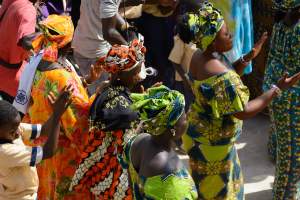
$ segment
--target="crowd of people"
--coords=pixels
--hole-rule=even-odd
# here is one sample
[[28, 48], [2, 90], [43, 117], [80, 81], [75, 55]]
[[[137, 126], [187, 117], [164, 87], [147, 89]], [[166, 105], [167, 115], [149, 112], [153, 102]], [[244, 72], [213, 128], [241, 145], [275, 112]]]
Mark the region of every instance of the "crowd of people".
[[[207, 200], [211, 199], [240, 200], [245, 199], [242, 171], [235, 143], [242, 133], [243, 121], [254, 116], [269, 106], [272, 128], [270, 140], [270, 151], [275, 162], [276, 168], [273, 196], [273, 200], [300, 200], [300, 95], [299, 38], [300, 0], [274, 0], [275, 22], [272, 34], [263, 88], [263, 94], [251, 100], [249, 90], [243, 83], [241, 76], [252, 72], [251, 61], [257, 57], [269, 36], [265, 31], [254, 45], [250, 0], [241, 1], [145, 0], [89, 0], [83, 1], [59, 0], [2, 0], [0, 10], [0, 199], [31, 200], [75, 200], [114, 199], [118, 200], [145, 199], [174, 199]], [[189, 157], [189, 168], [179, 159], [179, 154], [185, 152]], [[230, 34], [233, 27], [235, 35]]]

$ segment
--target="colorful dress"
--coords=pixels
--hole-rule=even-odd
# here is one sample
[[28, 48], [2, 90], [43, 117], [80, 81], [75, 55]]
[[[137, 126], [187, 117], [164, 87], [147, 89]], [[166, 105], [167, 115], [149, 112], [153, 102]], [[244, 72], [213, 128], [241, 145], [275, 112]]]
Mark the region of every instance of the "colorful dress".
[[[296, 199], [297, 191], [300, 196], [300, 138], [300, 83], [299, 83], [287, 90], [283, 91], [282, 95], [274, 99], [271, 104], [270, 107], [272, 115], [274, 128], [273, 133], [275, 135], [273, 145], [274, 143], [274, 152], [276, 152], [276, 172], [273, 193], [274, 199], [282, 199], [287, 200], [292, 199]], [[264, 90], [267, 90], [272, 87], [272, 84], [276, 84], [284, 74], [284, 72], [288, 72], [290, 76], [295, 74], [300, 71], [300, 50], [299, 46], [300, 42], [300, 24], [299, 22], [293, 26], [289, 27], [281, 22], [274, 24], [273, 33], [265, 77]]]
[[70, 190], [81, 191], [90, 191], [95, 195], [96, 199], [114, 200], [128, 200], [132, 199], [132, 193], [129, 185], [127, 169], [122, 166], [124, 162], [122, 158], [123, 150], [123, 145], [127, 143], [128, 139], [132, 137], [134, 124], [138, 118], [138, 114], [130, 109], [130, 106], [132, 102], [129, 96], [130, 94], [128, 89], [119, 85], [111, 85], [103, 90], [95, 99], [90, 110], [90, 120], [89, 141], [82, 154], [80, 164], [73, 178]]
[[132, 190], [133, 188], [134, 199], [139, 200], [147, 199], [156, 200], [196, 200], [198, 196], [195, 184], [187, 169], [183, 167], [183, 168], [171, 173], [149, 177], [145, 177], [139, 176], [138, 172], [134, 168], [132, 164], [130, 156], [131, 152], [131, 147], [137, 137], [133, 137], [133, 138], [129, 140], [128, 144], [126, 146], [124, 153], [125, 160], [129, 168]]
[[[56, 94], [66, 86], [71, 84], [75, 88], [72, 99], [72, 103], [61, 118], [61, 125], [62, 129], [59, 138], [58, 150], [53, 158], [44, 160], [37, 167], [40, 182], [39, 184], [38, 199], [45, 200], [54, 200], [58, 199], [71, 200], [76, 200], [89, 199], [90, 194], [86, 193], [73, 193], [69, 192], [69, 188], [71, 181], [79, 162], [83, 145], [87, 140], [87, 136], [89, 101], [88, 96], [78, 77], [74, 72], [70, 72], [65, 69], [55, 69], [48, 71], [41, 71], [37, 70], [34, 81], [31, 94], [32, 100], [28, 113], [25, 117], [24, 121], [31, 123], [44, 123], [52, 113], [52, 109], [47, 98], [50, 91]], [[46, 142], [46, 137], [39, 137], [41, 138], [35, 141], [34, 145], [40, 145]]]
[[235, 146], [235, 143], [242, 131], [242, 121], [234, 117], [232, 114], [243, 111], [244, 107], [247, 104], [249, 97], [248, 87], [244, 86], [240, 78], [235, 72], [230, 70], [229, 72], [214, 76], [202, 81], [192, 80], [192, 88], [195, 95], [196, 99], [189, 112], [188, 116], [189, 126], [187, 132], [183, 137], [184, 146], [190, 157], [190, 165], [192, 172], [192, 176], [196, 184], [200, 200], [210, 199], [243, 200], [244, 196], [243, 179], [240, 164]]

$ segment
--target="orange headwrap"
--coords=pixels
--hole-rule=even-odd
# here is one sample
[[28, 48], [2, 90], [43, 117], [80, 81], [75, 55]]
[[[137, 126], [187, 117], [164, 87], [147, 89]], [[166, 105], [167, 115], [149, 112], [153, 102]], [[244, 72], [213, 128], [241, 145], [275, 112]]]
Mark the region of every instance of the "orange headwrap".
[[48, 62], [53, 62], [57, 61], [58, 57], [58, 49], [63, 47], [65, 46], [72, 41], [74, 31], [74, 27], [72, 22], [71, 17], [68, 16], [50, 15], [44, 20], [39, 23], [40, 26], [42, 31], [42, 34], [37, 37], [32, 43], [35, 52], [37, 52], [41, 50], [41, 49], [45, 49], [44, 50], [43, 60], [50, 61]]

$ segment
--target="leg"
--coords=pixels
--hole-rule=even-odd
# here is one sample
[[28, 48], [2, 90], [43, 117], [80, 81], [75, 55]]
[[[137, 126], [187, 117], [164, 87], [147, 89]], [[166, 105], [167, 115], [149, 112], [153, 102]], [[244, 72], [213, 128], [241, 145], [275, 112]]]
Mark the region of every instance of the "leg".
[[284, 94], [280, 99], [272, 104], [272, 108], [274, 112], [274, 116], [276, 128], [277, 144], [277, 151], [276, 170], [274, 186], [273, 193], [273, 199], [280, 200], [292, 200], [296, 199], [297, 193], [299, 191], [300, 169], [300, 118], [299, 114], [300, 110], [300, 99], [299, 94], [291, 94], [293, 95]]

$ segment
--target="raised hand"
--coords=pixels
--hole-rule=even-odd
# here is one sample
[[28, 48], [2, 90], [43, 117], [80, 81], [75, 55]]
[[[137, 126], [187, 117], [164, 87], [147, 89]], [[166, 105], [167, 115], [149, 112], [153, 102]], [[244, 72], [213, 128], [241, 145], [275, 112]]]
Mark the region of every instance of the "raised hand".
[[58, 97], [55, 96], [53, 92], [50, 92], [48, 96], [48, 99], [50, 103], [52, 106], [54, 115], [55, 115], [58, 117], [60, 117], [65, 111], [71, 103], [72, 102], [71, 95], [73, 93], [74, 89], [72, 86], [73, 85], [69, 85], [63, 88], [63, 89], [58, 96]]
[[284, 90], [289, 88], [296, 84], [300, 79], [300, 72], [299, 72], [294, 75], [290, 77], [288, 77], [288, 73], [285, 73], [281, 79], [279, 81], [277, 85], [281, 90]]
[[261, 51], [262, 48], [264, 44], [268, 38], [268, 33], [266, 32], [265, 31], [259, 40], [254, 46], [250, 52], [244, 56], [244, 60], [247, 62], [249, 62], [258, 56]]
[[102, 71], [102, 66], [95, 64], [97, 65], [91, 65], [90, 73], [88, 77], [86, 78], [86, 82], [89, 84], [93, 83], [95, 81], [100, 78], [101, 74], [102, 76], [103, 69]]

